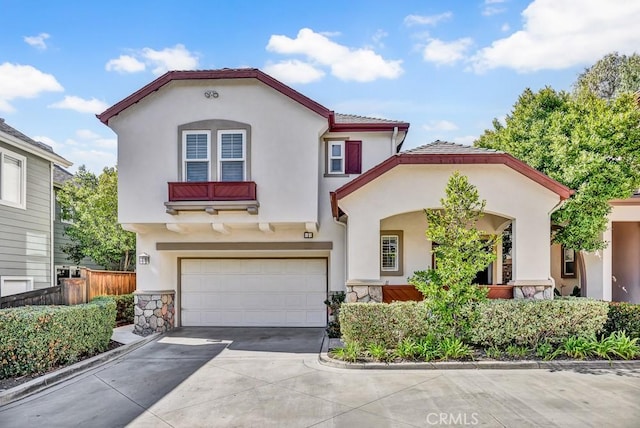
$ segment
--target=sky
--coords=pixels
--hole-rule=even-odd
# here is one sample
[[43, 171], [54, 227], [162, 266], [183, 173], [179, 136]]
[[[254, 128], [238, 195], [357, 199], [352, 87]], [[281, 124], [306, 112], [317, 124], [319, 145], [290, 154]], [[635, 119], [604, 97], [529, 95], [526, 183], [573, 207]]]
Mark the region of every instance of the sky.
[[631, 54], [640, 50], [640, 0], [493, 0], [311, 1], [145, 0], [112, 0], [106, 3], [90, 1], [0, 0], [0, 115], [10, 125], [37, 140], [51, 145], [57, 153], [74, 163], [71, 172], [81, 165], [98, 174], [103, 167], [116, 165], [117, 136], [94, 116], [169, 70], [211, 69], [257, 67], [335, 112], [410, 121], [411, 127], [403, 148], [408, 149], [440, 139], [469, 145], [491, 126], [494, 118], [503, 120], [525, 88], [537, 90], [546, 86], [568, 91], [579, 74], [607, 53]]

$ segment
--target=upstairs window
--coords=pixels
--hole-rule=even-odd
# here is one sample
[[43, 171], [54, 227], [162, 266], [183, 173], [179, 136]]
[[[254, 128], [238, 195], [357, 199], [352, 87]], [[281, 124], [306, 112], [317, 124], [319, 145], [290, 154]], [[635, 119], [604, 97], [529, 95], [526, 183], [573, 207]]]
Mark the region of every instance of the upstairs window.
[[22, 156], [0, 148], [0, 203], [6, 205], [26, 209], [26, 158]]
[[327, 175], [333, 175], [361, 174], [362, 155], [361, 153], [362, 141], [346, 140], [344, 141], [328, 141], [326, 146], [327, 154]]
[[218, 177], [219, 181], [227, 182], [232, 181], [245, 181], [246, 171], [246, 131], [242, 130], [226, 130], [222, 131], [218, 131]]
[[185, 131], [183, 134], [183, 180], [191, 182], [209, 181], [210, 165], [210, 131]]

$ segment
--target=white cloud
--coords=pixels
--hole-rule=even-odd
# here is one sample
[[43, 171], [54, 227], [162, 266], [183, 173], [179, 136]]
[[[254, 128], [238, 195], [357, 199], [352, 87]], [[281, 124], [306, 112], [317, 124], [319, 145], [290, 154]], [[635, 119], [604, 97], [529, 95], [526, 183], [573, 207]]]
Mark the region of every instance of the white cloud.
[[106, 103], [95, 98], [85, 99], [75, 96], [65, 96], [63, 100], [47, 106], [51, 108], [67, 109], [76, 111], [82, 113], [92, 113], [97, 114], [102, 112], [110, 106]]
[[468, 135], [464, 136], [461, 136], [455, 137], [450, 141], [452, 142], [461, 144], [466, 145], [471, 145], [473, 144], [475, 140], [479, 139], [479, 135]]
[[372, 37], [372, 41], [378, 46], [380, 47], [384, 47], [384, 45], [381, 41], [385, 38], [388, 37], [388, 32], [385, 31], [381, 29], [378, 29], [374, 34]]
[[320, 65], [329, 67], [332, 75], [342, 80], [348, 81], [369, 82], [380, 78], [395, 79], [404, 72], [401, 66], [402, 60], [386, 60], [370, 48], [352, 48], [336, 43], [327, 37], [308, 28], [303, 28], [298, 33], [295, 39], [282, 35], [271, 35], [266, 50], [285, 55], [305, 55], [311, 65], [316, 66]]
[[504, 23], [501, 27], [501, 31], [506, 32], [510, 30], [510, 25], [508, 23]]
[[19, 98], [35, 98], [43, 92], [56, 92], [63, 91], [63, 88], [53, 75], [45, 73], [29, 65], [21, 65], [6, 62], [0, 65], [0, 111], [10, 112], [15, 110], [9, 101]]
[[81, 130], [77, 130], [75, 134], [80, 138], [85, 140], [89, 139], [90, 140], [95, 139], [100, 137], [98, 134], [90, 130], [86, 129], [79, 129]]
[[312, 65], [298, 60], [288, 60], [275, 63], [269, 63], [264, 67], [264, 71], [275, 78], [289, 84], [295, 84], [297, 83], [304, 84], [319, 80], [325, 75], [325, 72], [320, 69], [316, 68]]
[[409, 15], [404, 18], [404, 24], [408, 26], [421, 25], [429, 25], [434, 26], [438, 24], [439, 22], [449, 20], [453, 16], [452, 12], [448, 11], [440, 14], [434, 15]]
[[80, 165], [85, 165], [88, 170], [96, 174], [100, 174], [105, 166], [115, 166], [117, 162], [117, 158], [114, 152], [100, 150], [80, 148], [77, 148], [73, 148], [66, 152], [61, 153], [64, 157], [74, 162], [73, 171], [77, 170]]
[[47, 46], [45, 42], [46, 39], [50, 38], [50, 35], [46, 33], [41, 33], [36, 36], [26, 36], [23, 38], [26, 43], [36, 48], [42, 50], [46, 50]]
[[451, 65], [464, 58], [466, 52], [474, 42], [471, 38], [462, 38], [451, 42], [447, 42], [437, 39], [431, 39], [423, 50], [423, 59], [429, 62], [433, 62], [439, 65]]
[[45, 136], [36, 136], [32, 137], [34, 141], [39, 141], [50, 146], [55, 152], [60, 146], [56, 141], [49, 137]]
[[424, 125], [423, 124], [423, 128], [428, 131], [453, 131], [458, 129], [458, 126], [454, 123], [450, 121], [444, 120], [433, 120]]
[[122, 73], [133, 73], [137, 72], [144, 71], [146, 68], [145, 64], [134, 57], [129, 55], [122, 55], [119, 57], [108, 61], [105, 67], [106, 71], [114, 71]]
[[522, 13], [524, 21], [523, 29], [514, 33], [508, 37], [494, 41], [491, 45], [480, 50], [471, 58], [472, 69], [478, 73], [500, 67], [512, 68], [520, 72], [531, 72], [544, 69], [563, 69], [578, 65], [590, 64], [609, 52], [616, 51], [625, 54], [633, 53], [638, 48], [638, 23], [640, 19], [640, 2], [588, 0], [577, 2], [573, 0], [534, 0]]
[[157, 75], [162, 74], [170, 70], [192, 70], [198, 67], [199, 60], [197, 55], [187, 50], [183, 44], [178, 44], [173, 47], [160, 50], [156, 50], [149, 48], [144, 48], [141, 55], [153, 68], [152, 72]]
[[506, 8], [501, 7], [487, 6], [482, 10], [482, 15], [485, 16], [491, 16], [499, 14], [506, 12]]

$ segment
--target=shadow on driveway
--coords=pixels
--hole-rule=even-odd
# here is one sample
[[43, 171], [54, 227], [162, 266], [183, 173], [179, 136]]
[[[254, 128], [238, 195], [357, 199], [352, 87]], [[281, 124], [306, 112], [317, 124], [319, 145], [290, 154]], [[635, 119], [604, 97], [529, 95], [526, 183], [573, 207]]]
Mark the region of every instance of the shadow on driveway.
[[[3, 428], [36, 426], [59, 427], [79, 426], [106, 427], [124, 426], [134, 420], [142, 422], [143, 413], [174, 390], [179, 389], [161, 406], [169, 408], [180, 406], [181, 402], [190, 401], [207, 390], [207, 399], [218, 393], [222, 395], [242, 391], [256, 386], [259, 381], [227, 371], [210, 363], [228, 348], [225, 358], [268, 357], [267, 353], [296, 354], [319, 353], [323, 335], [323, 328], [220, 328], [196, 327], [176, 329], [92, 372], [6, 406], [0, 409], [0, 424]], [[180, 385], [195, 375], [197, 382], [192, 379], [184, 386]]]

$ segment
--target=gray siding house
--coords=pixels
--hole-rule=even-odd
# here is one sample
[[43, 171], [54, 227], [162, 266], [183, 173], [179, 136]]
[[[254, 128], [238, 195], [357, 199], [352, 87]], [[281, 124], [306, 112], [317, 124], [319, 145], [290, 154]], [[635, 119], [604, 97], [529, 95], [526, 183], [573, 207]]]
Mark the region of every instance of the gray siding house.
[[54, 285], [54, 256], [53, 247], [55, 198], [53, 186], [54, 165], [69, 167], [72, 163], [55, 153], [50, 146], [34, 140], [5, 123], [4, 119], [0, 119], [0, 297]]

